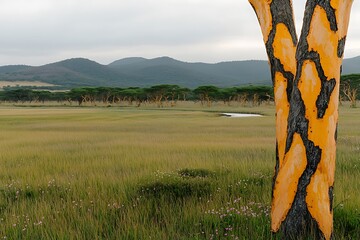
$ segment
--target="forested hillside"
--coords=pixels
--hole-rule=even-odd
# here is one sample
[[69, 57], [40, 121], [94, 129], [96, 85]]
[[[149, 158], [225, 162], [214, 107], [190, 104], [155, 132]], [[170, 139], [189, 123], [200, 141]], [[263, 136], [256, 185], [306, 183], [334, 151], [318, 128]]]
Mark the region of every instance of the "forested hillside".
[[[6, 66], [0, 67], [0, 81], [13, 81], [42, 82], [56, 85], [51, 89], [71, 89], [77, 87], [97, 87], [101, 86], [110, 87], [147, 87], [164, 84], [177, 85], [189, 88], [194, 88], [205, 85], [212, 85], [218, 87], [232, 87], [250, 85], [272, 85], [269, 68], [267, 61], [260, 61], [256, 60], [225, 62], [211, 64], [207, 63], [191, 63], [179, 61], [168, 57], [161, 57], [152, 59], [138, 58], [127, 58], [115, 61], [107, 65], [103, 65], [91, 60], [82, 58], [67, 59], [67, 60], [36, 67], [21, 65]], [[360, 73], [360, 57], [344, 59], [343, 70], [343, 74], [355, 74]]]
[[154, 58], [156, 59], [134, 58], [128, 58], [116, 61], [108, 65], [103, 65], [88, 59], [78, 58], [70, 59], [37, 67], [25, 66], [8, 66], [0, 67], [0, 81], [39, 81], [56, 85], [58, 89], [89, 86], [126, 87], [148, 87], [161, 84], [174, 84], [192, 88], [204, 85], [212, 85], [220, 87], [238, 86], [251, 84], [260, 85], [271, 85], [267, 61], [248, 61], [226, 62], [214, 64], [182, 62], [168, 57]]

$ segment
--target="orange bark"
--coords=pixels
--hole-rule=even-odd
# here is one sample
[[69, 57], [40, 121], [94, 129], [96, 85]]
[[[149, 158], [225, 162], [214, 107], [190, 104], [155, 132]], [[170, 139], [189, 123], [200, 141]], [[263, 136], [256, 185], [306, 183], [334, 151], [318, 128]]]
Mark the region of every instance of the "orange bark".
[[285, 77], [281, 73], [277, 72], [275, 76], [274, 91], [275, 100], [276, 106], [276, 136], [278, 147], [279, 169], [281, 169], [283, 164], [283, 160], [285, 155], [286, 140], [287, 134], [287, 120], [289, 113], [290, 108], [286, 92], [287, 85], [287, 81]]
[[250, 3], [253, 7], [257, 15], [260, 25], [262, 32], [264, 42], [267, 42], [270, 31], [272, 27], [272, 15], [267, 13], [271, 12], [270, 11], [270, 5], [272, 1], [273, 0], [265, 0], [261, 1], [255, 0], [249, 0]]
[[[276, 115], [277, 162], [273, 186], [272, 213], [272, 231], [277, 232], [282, 229], [286, 237], [296, 237], [306, 229], [315, 227], [319, 230], [321, 238], [332, 239], [333, 221], [332, 205], [335, 165], [337, 124], [340, 77], [340, 71], [348, 26], [352, 0], [334, 0], [328, 1], [308, 0], [305, 12], [302, 34], [297, 44], [292, 15], [291, 0], [249, 0], [258, 17], [270, 63], [274, 87]], [[306, 222], [312, 227], [301, 226]]]
[[[280, 169], [277, 180], [275, 183], [273, 191], [275, 196], [272, 203], [272, 209], [271, 213], [272, 219], [271, 228], [275, 230], [279, 229], [281, 224], [286, 218], [287, 214], [291, 207], [294, 200], [299, 179], [304, 171], [306, 167], [306, 150], [299, 134], [295, 134], [293, 142], [289, 152], [290, 153], [286, 155], [283, 166]], [[286, 179], [286, 181], [281, 181], [282, 179]]]
[[[278, 150], [277, 154], [278, 154], [279, 165], [281, 166], [284, 159], [287, 130], [287, 121], [289, 110], [289, 97], [287, 91], [289, 84], [292, 84], [293, 77], [296, 72], [296, 63], [295, 59], [296, 47], [296, 41], [295, 28], [293, 24], [287, 25], [283, 21], [274, 22], [274, 21], [271, 9], [271, 4], [277, 0], [267, 0], [248, 0], [253, 7], [257, 15], [262, 31], [264, 43], [269, 46], [267, 50], [270, 62], [272, 73], [275, 97], [276, 111], [276, 135]], [[291, 73], [292, 77], [290, 80], [285, 76], [285, 72]], [[271, 62], [271, 58], [277, 58], [278, 63]], [[271, 34], [275, 35], [272, 39], [268, 38]], [[290, 8], [291, 6], [291, 0], [287, 1]], [[276, 18], [283, 18], [279, 13], [279, 16], [274, 16]], [[283, 65], [280, 68], [276, 65]], [[292, 13], [291, 15], [291, 19], [293, 22]]]

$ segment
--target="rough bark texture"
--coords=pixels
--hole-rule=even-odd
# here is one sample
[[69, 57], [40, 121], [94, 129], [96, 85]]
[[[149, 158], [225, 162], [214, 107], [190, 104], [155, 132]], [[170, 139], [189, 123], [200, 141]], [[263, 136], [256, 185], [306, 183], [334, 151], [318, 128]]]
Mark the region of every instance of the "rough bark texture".
[[333, 233], [332, 210], [338, 112], [338, 103], [341, 65], [344, 49], [352, 0], [308, 0], [306, 4], [302, 32], [298, 43], [293, 20], [293, 14], [291, 0], [249, 0], [257, 15], [262, 31], [271, 69], [271, 74], [274, 86], [276, 110], [276, 162], [272, 196], [271, 227], [273, 232], [279, 232], [286, 239], [301, 239], [306, 236], [311, 236], [316, 239], [332, 239]]
[[[276, 110], [276, 163], [273, 184], [273, 188], [275, 188], [277, 177], [284, 164], [284, 158], [286, 145], [287, 127], [287, 121], [290, 108], [290, 98], [293, 86], [294, 77], [296, 73], [296, 63], [295, 59], [297, 39], [293, 18], [291, 0], [267, 1], [249, 0], [257, 15], [262, 31], [271, 69], [271, 75], [273, 83], [275, 96]], [[273, 205], [279, 205], [279, 202], [286, 202], [286, 204], [280, 204], [279, 208], [273, 206], [272, 209], [276, 209], [276, 219], [272, 224], [272, 228], [279, 228], [281, 222], [284, 218], [288, 207], [285, 205], [290, 205], [294, 194], [290, 192], [282, 198], [279, 198], [277, 193], [273, 192]], [[284, 188], [288, 188], [285, 182]], [[284, 176], [285, 171], [280, 173]]]

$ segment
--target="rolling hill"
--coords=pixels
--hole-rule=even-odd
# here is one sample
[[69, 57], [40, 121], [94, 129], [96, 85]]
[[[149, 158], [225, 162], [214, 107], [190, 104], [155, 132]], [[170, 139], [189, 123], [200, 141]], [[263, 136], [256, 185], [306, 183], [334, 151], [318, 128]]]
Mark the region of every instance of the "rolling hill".
[[344, 59], [343, 62], [342, 74], [344, 75], [351, 74], [360, 73], [360, 56], [359, 56], [352, 58]]
[[[148, 59], [139, 57], [121, 59], [113, 62], [108, 65], [103, 65], [91, 60], [82, 58], [77, 58], [69, 59], [58, 62], [36, 67], [21, 65], [0, 66], [0, 81], [39, 81], [57, 85], [62, 87], [69, 88], [84, 86], [141, 87], [146, 87], [161, 84], [176, 84], [185, 87], [193, 88], [203, 85], [213, 85], [221, 87], [238, 86], [251, 84], [256, 85], [271, 85], [269, 67], [267, 61], [254, 60], [244, 61], [223, 62], [214, 64], [202, 63], [192, 63], [184, 62], [168, 57], [161, 57], [152, 59]], [[358, 57], [344, 60], [343, 74], [359, 73], [360, 60], [360, 56]]]

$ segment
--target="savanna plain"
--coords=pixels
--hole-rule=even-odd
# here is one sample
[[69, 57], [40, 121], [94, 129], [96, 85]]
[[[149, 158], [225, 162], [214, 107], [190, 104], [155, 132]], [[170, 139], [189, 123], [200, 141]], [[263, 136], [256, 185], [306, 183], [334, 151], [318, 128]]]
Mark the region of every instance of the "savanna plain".
[[[181, 104], [173, 108], [139, 107], [48, 107], [0, 106], [0, 239], [212, 239], [277, 239], [270, 232], [270, 215], [271, 185], [275, 162], [275, 108], [271, 105], [252, 107], [233, 107], [220, 104], [209, 107]], [[360, 109], [341, 105], [338, 132], [337, 161], [334, 206], [334, 227], [335, 239], [360, 239]], [[229, 118], [220, 116], [220, 112], [247, 112], [260, 113], [265, 116], [250, 118]]]

